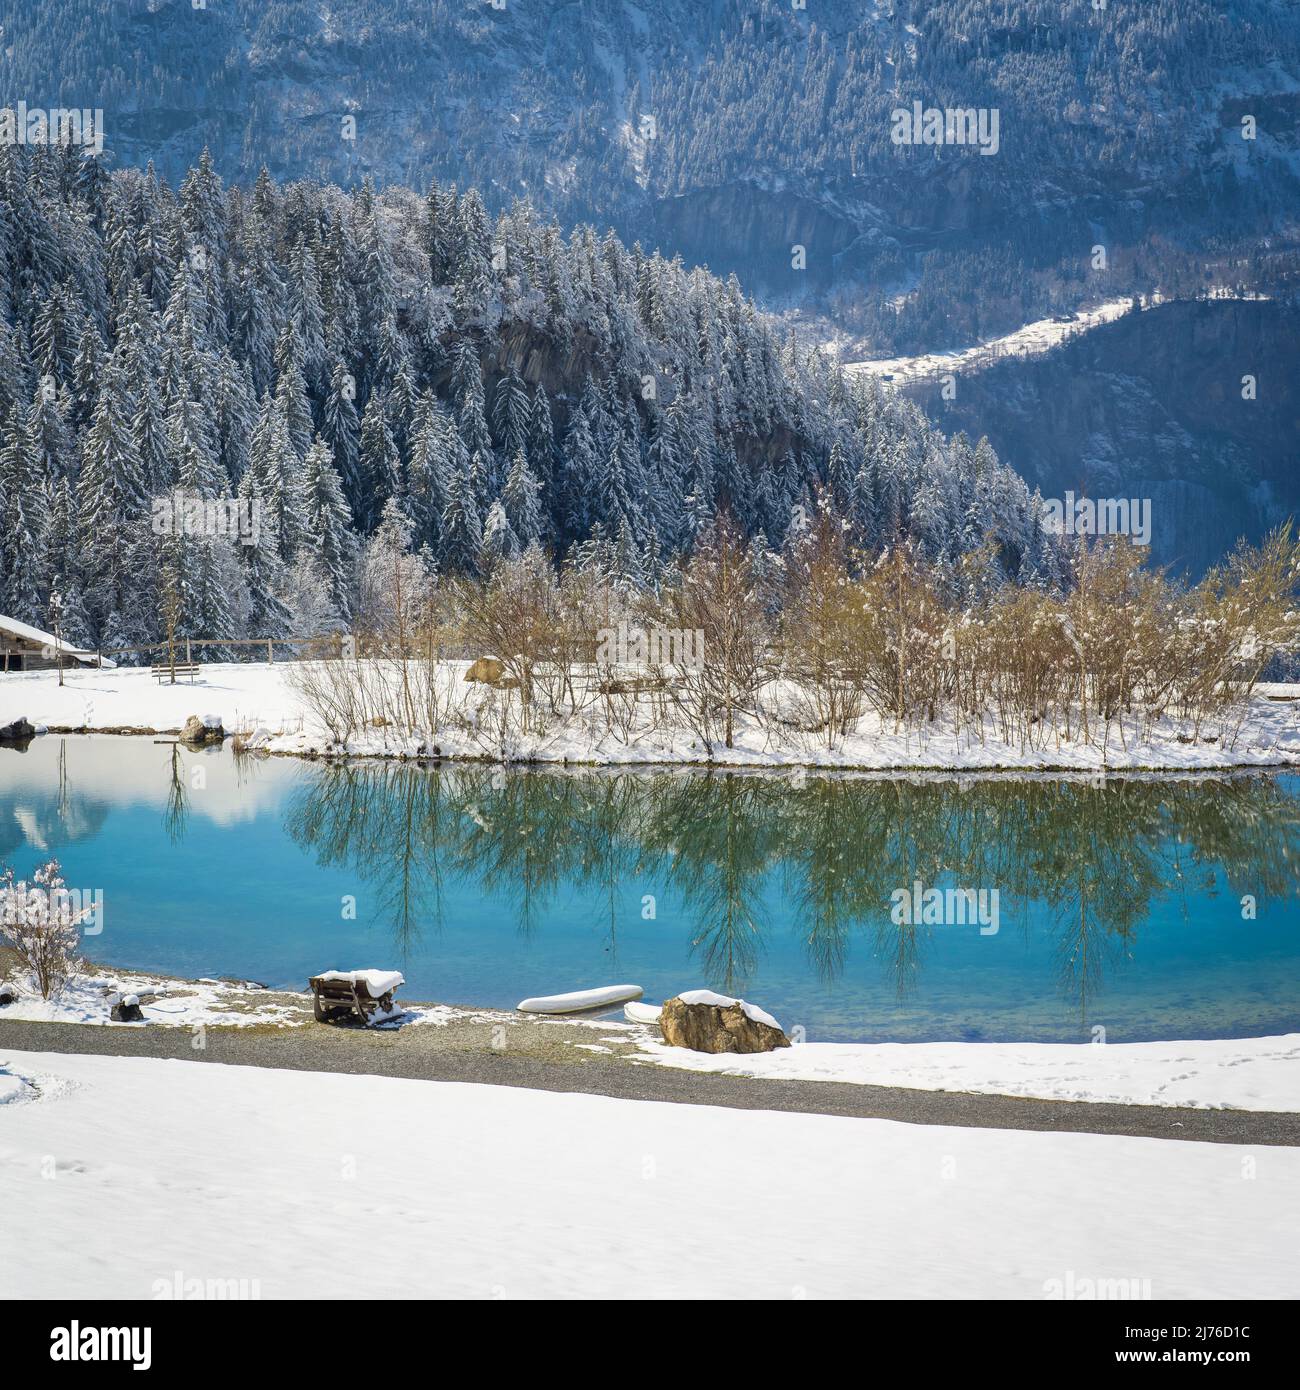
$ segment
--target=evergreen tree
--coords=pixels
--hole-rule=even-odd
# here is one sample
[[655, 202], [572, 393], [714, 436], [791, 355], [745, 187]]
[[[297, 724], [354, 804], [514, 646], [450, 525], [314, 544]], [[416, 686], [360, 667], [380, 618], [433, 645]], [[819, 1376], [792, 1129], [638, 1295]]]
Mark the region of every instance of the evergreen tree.
[[509, 525], [520, 549], [526, 549], [539, 541], [542, 533], [542, 515], [540, 499], [540, 485], [531, 470], [524, 450], [521, 446], [515, 455], [500, 498]]
[[495, 393], [493, 411], [493, 425], [503, 457], [512, 461], [519, 451], [526, 449], [529, 435], [530, 405], [525, 384], [513, 367], [499, 382]]
[[473, 574], [478, 570], [482, 540], [482, 523], [469, 468], [454, 468], [449, 475], [448, 497], [442, 520], [442, 536], [439, 554], [440, 568], [448, 571]]
[[459, 445], [459, 437], [449, 419], [430, 394], [422, 398], [416, 409], [413, 425], [409, 477], [408, 509], [413, 523], [417, 545], [427, 545], [435, 553], [439, 550], [442, 519], [449, 493], [449, 469], [456, 464], [450, 454], [451, 435]]
[[309, 448], [304, 463], [304, 522], [310, 548], [318, 559], [326, 577], [334, 613], [345, 622], [350, 619], [353, 549], [349, 511], [329, 446], [318, 436]]
[[322, 434], [333, 450], [335, 461], [355, 524], [359, 524], [367, 509], [359, 463], [359, 447], [360, 425], [355, 405], [356, 388], [354, 379], [340, 360], [334, 367], [323, 411]]
[[512, 529], [502, 502], [499, 498], [490, 505], [484, 522], [479, 560], [479, 570], [485, 573], [489, 572], [498, 564], [513, 557], [519, 551], [519, 542]]
[[378, 523], [385, 503], [390, 499], [400, 499], [405, 493], [398, 451], [390, 429], [383, 398], [375, 394], [367, 404], [362, 420], [359, 453], [359, 465], [365, 508], [361, 521], [363, 530], [373, 530]]
[[11, 410], [0, 434], [0, 611], [21, 621], [36, 625], [43, 619], [43, 592], [47, 557], [48, 499], [38, 474], [38, 456], [21, 413]]

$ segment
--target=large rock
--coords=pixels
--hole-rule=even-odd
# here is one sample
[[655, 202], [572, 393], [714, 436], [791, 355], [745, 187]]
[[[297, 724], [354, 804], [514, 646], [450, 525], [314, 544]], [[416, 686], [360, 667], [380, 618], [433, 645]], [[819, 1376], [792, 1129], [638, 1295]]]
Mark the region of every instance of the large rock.
[[38, 730], [24, 717], [20, 716], [9, 724], [0, 726], [0, 742], [24, 742], [33, 738]]
[[505, 673], [504, 663], [495, 658], [480, 658], [469, 667], [464, 676], [464, 681], [498, 685]]
[[757, 1053], [790, 1046], [790, 1042], [775, 1019], [754, 1005], [704, 990], [688, 992], [665, 1001], [659, 1019], [662, 1036], [667, 1044], [707, 1053]]
[[181, 741], [192, 746], [223, 743], [225, 732], [218, 716], [204, 716], [190, 715], [180, 735]]

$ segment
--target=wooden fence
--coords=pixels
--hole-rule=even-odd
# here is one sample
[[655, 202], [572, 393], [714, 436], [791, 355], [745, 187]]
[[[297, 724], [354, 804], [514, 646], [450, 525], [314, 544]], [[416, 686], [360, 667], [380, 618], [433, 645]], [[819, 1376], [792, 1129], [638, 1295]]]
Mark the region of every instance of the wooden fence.
[[350, 640], [346, 634], [336, 633], [303, 638], [285, 637], [247, 638], [241, 639], [194, 637], [181, 638], [169, 643], [165, 641], [126, 647], [95, 649], [96, 666], [102, 666], [102, 658], [131, 654], [147, 655], [156, 652], [164, 653], [167, 664], [183, 663], [192, 664], [195, 649], [226, 648], [252, 648], [265, 650], [268, 665], [274, 665], [276, 648], [319, 647], [321, 656], [342, 657], [346, 642]]

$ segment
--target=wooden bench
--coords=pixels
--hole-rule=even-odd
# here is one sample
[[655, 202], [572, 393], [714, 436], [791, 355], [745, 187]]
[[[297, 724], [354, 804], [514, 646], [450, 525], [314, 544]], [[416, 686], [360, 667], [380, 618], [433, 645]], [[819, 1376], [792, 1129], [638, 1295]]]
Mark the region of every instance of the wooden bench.
[[173, 663], [154, 663], [151, 668], [154, 678], [160, 681], [166, 677], [170, 677], [173, 673], [177, 676], [187, 676], [192, 682], [199, 673], [200, 667], [197, 662], [179, 662]]
[[[402, 975], [392, 972], [346, 972], [332, 971], [310, 978], [309, 983], [314, 993], [314, 1016], [317, 1022], [328, 1023], [340, 1022], [355, 1014], [363, 1025], [384, 1021], [398, 1013], [394, 1003], [395, 990], [403, 983]], [[377, 989], [374, 982], [376, 978], [383, 982]]]

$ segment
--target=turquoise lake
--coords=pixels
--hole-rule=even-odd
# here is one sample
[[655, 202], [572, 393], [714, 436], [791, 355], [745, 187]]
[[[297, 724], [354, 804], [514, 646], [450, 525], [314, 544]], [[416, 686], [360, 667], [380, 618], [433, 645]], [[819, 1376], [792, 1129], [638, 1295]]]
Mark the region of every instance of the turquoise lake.
[[[406, 999], [510, 1007], [523, 997], [609, 983], [638, 983], [653, 1002], [696, 986], [752, 999], [812, 1040], [1085, 1040], [1101, 1027], [1110, 1041], [1248, 1036], [1300, 1031], [1300, 777], [1264, 775], [1111, 780], [1103, 786], [1056, 778], [931, 780], [704, 771], [509, 771], [480, 765], [327, 764], [187, 750], [147, 738], [45, 736], [24, 750], [0, 749], [0, 861], [25, 877], [42, 858], [58, 857], [69, 886], [104, 892], [104, 930], [84, 943], [92, 960], [186, 976], [227, 975], [297, 989], [323, 968], [390, 967], [404, 971]], [[996, 926], [897, 923], [890, 904], [915, 885], [997, 891]]]

